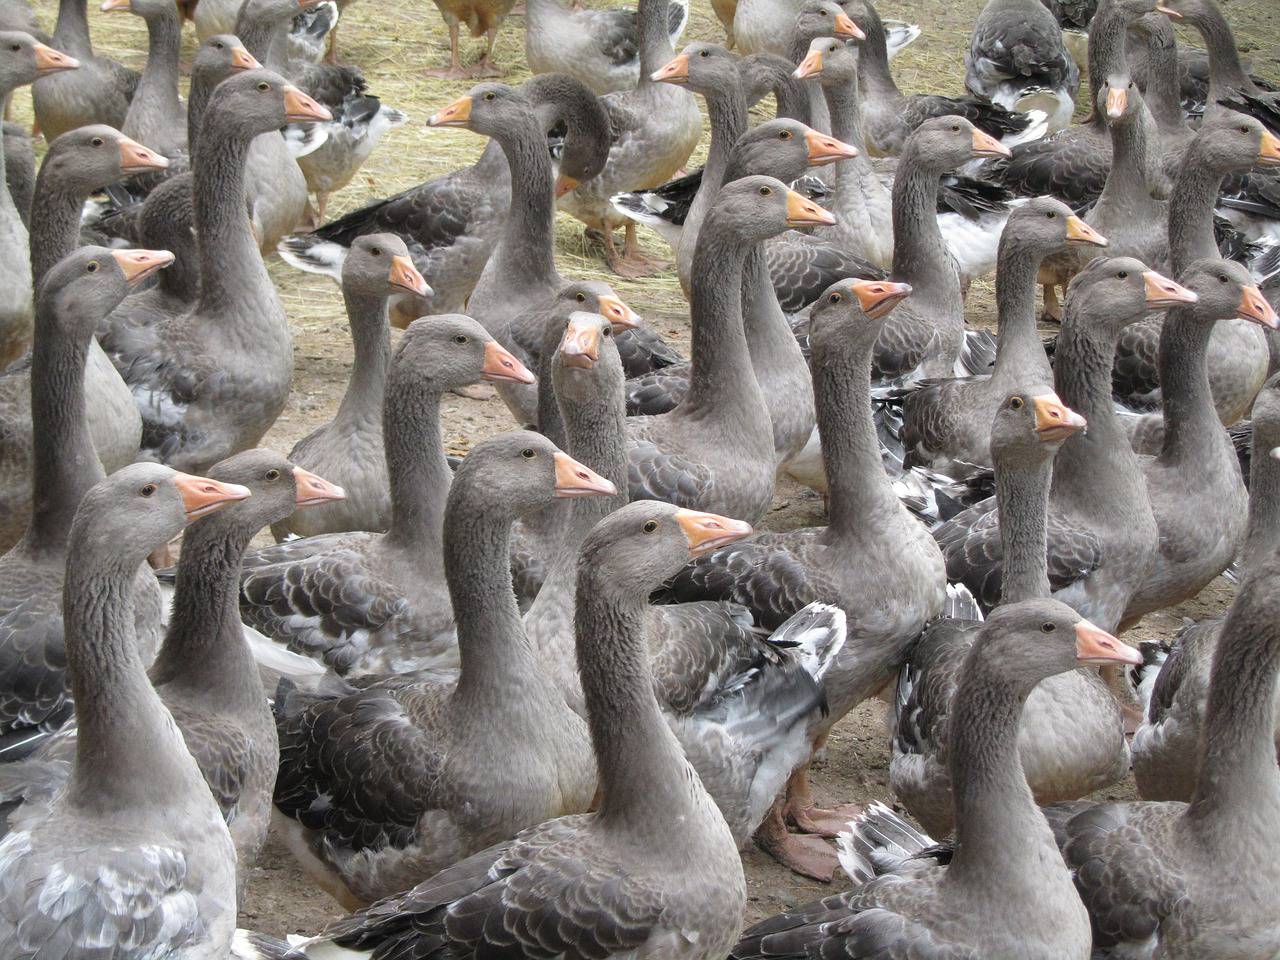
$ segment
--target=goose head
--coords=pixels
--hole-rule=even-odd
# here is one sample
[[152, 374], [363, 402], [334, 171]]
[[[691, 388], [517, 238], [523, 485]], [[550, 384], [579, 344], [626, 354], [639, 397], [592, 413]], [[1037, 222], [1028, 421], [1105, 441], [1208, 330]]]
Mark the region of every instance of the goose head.
[[395, 295], [428, 296], [432, 290], [410, 258], [407, 246], [399, 236], [387, 233], [363, 235], [352, 243], [342, 269], [342, 290], [361, 296], [382, 299]]
[[933, 118], [920, 125], [908, 138], [903, 150], [904, 156], [909, 154], [926, 169], [940, 173], [955, 169], [976, 158], [989, 157], [1007, 157], [1012, 154], [1007, 147], [960, 116], [951, 115]]
[[62, 188], [79, 194], [88, 195], [132, 174], [166, 169], [170, 164], [167, 159], [107, 125], [90, 125], [66, 132], [53, 141], [41, 167], [40, 178], [50, 178]]
[[866, 280], [851, 278], [839, 281], [827, 288], [811, 308], [811, 338], [815, 351], [821, 353], [827, 345], [847, 344], [869, 350], [878, 337], [886, 319], [894, 308], [911, 294], [910, 284], [884, 280]]
[[616, 495], [618, 490], [612, 483], [565, 453], [543, 435], [527, 431], [511, 431], [481, 442], [464, 458], [455, 476], [454, 490], [482, 483], [484, 498], [491, 508], [511, 517], [525, 515], [548, 505], [555, 499]]
[[1233, 111], [1225, 112], [1206, 118], [1188, 152], [1189, 162], [1201, 162], [1223, 172], [1244, 171], [1254, 166], [1271, 167], [1280, 165], [1280, 138], [1269, 131], [1256, 119]]
[[552, 377], [557, 397], [561, 403], [586, 404], [599, 397], [615, 395], [621, 391], [624, 378], [621, 363], [613, 338], [612, 325], [601, 315], [578, 311], [570, 316], [552, 362]]
[[[575, 280], [564, 285], [557, 294], [553, 313], [561, 316], [560, 325], [564, 323], [564, 318], [576, 311], [599, 314], [606, 318], [612, 326], [614, 334], [641, 326], [643, 320], [628, 304], [623, 301], [608, 283], [595, 280]], [[559, 340], [562, 330], [554, 332], [554, 339]]]
[[30, 84], [40, 78], [75, 69], [80, 66], [79, 61], [36, 40], [28, 34], [20, 31], [0, 31], [0, 90], [11, 90]]
[[577, 79], [563, 74], [544, 74], [529, 78], [518, 90], [531, 104], [549, 137], [559, 139], [562, 145], [557, 157], [558, 169], [556, 196], [562, 196], [581, 184], [599, 175], [606, 165], [613, 138], [607, 109], [597, 95]]
[[85, 335], [122, 302], [127, 294], [139, 284], [173, 262], [174, 256], [169, 251], [134, 249], [111, 249], [84, 245], [55, 265], [42, 280], [37, 295], [42, 311], [48, 312], [63, 332], [71, 336]]
[[749, 176], [727, 183], [717, 197], [709, 220], [739, 240], [758, 242], [779, 234], [790, 228], [833, 224], [836, 220], [828, 211], [787, 187], [780, 180], [763, 176]]
[[825, 87], [840, 88], [857, 83], [859, 56], [857, 45], [835, 37], [821, 36], [811, 41], [806, 55], [792, 75], [799, 79], [816, 79]]
[[203, 42], [197, 52], [192, 69], [192, 83], [207, 83], [210, 89], [234, 73], [249, 70], [261, 69], [261, 65], [248, 51], [238, 37], [229, 34], [213, 35]]
[[1002, 233], [1001, 240], [1002, 245], [1012, 244], [1018, 249], [1045, 256], [1065, 250], [1070, 243], [1088, 247], [1105, 248], [1108, 244], [1106, 238], [1076, 215], [1062, 202], [1050, 197], [1039, 197], [1028, 201], [1012, 211]]
[[1011, 393], [1000, 405], [993, 421], [991, 448], [998, 465], [1015, 461], [1029, 465], [1039, 464], [1051, 459], [1063, 442], [1088, 428], [1085, 418], [1063, 404], [1051, 387], [1038, 385]]
[[831, 0], [806, 0], [797, 11], [794, 28], [794, 36], [802, 43], [807, 44], [818, 37], [834, 37], [844, 40], [865, 40], [865, 33], [855, 20], [839, 5]]
[[1193, 316], [1206, 322], [1213, 322], [1220, 319], [1238, 318], [1275, 330], [1280, 324], [1276, 313], [1253, 281], [1247, 269], [1241, 264], [1218, 258], [1207, 258], [1192, 262], [1179, 278], [1181, 285], [1194, 293], [1198, 299], [1189, 312]]
[[686, 87], [699, 95], [707, 96], [741, 81], [739, 70], [739, 58], [718, 44], [696, 41], [689, 44], [669, 62], [651, 75], [651, 80]]
[[420, 318], [409, 325], [393, 356], [388, 387], [387, 403], [392, 404], [392, 394], [404, 393], [407, 404], [418, 394], [417, 386], [439, 394], [483, 381], [531, 384], [536, 379], [522, 363], [505, 349], [476, 321], [464, 315], [447, 314]]
[[332, 114], [323, 106], [275, 73], [268, 70], [248, 70], [235, 73], [219, 84], [211, 94], [202, 125], [225, 131], [226, 135], [233, 134], [249, 138], [278, 129], [289, 123], [332, 120]]
[[199, 522], [228, 530], [239, 530], [247, 537], [268, 525], [284, 519], [298, 509], [342, 500], [345, 496], [343, 489], [292, 463], [281, 454], [265, 449], [252, 449], [234, 455], [212, 466], [207, 472], [208, 479], [247, 489], [250, 494], [248, 498], [216, 512], [213, 517]]
[[1071, 280], [1067, 293], [1067, 311], [1082, 316], [1088, 325], [1108, 328], [1117, 334], [1119, 330], [1151, 313], [1172, 307], [1197, 302], [1196, 294], [1131, 257], [1101, 258], [1093, 260]]

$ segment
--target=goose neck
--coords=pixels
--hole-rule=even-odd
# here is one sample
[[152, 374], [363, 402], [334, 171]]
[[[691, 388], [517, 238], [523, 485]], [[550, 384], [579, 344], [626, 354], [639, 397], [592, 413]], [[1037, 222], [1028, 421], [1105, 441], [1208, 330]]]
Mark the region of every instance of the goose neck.
[[1182, 111], [1176, 41], [1171, 27], [1163, 26], [1147, 33], [1148, 61], [1144, 99], [1161, 132], [1166, 135], [1184, 133], [1187, 129], [1186, 120]]
[[1003, 462], [998, 452], [995, 456], [995, 485], [1004, 565], [1001, 589], [1001, 604], [1050, 597], [1050, 586], [1047, 571], [1047, 515], [1052, 463], [1051, 459], [1033, 465]]
[[[1105, 88], [1109, 76], [1127, 73], [1126, 36], [1131, 16], [1120, 4], [1101, 4], [1090, 26], [1087, 61], [1090, 91], [1099, 91]], [[1106, 126], [1104, 115], [1094, 108], [1087, 121], [1096, 129], [1105, 134]]]
[[235, 35], [239, 37], [245, 49], [267, 69], [279, 72], [285, 66], [287, 41], [285, 25], [263, 16], [249, 9], [248, 5], [242, 7], [235, 26]]
[[1214, 324], [1196, 316], [1194, 309], [1184, 308], [1169, 310], [1163, 325], [1158, 348], [1159, 381], [1162, 386], [1162, 403], [1165, 428], [1160, 459], [1165, 464], [1214, 460], [1220, 449], [1226, 457], [1227, 438], [1214, 407], [1208, 374], [1207, 353]]
[[552, 373], [554, 362], [555, 341], [549, 340], [544, 336], [536, 370], [537, 384], [537, 396], [538, 430], [559, 448], [567, 450], [566, 428], [552, 379]]
[[[862, 124], [861, 101], [856, 78], [847, 83], [829, 84], [821, 88], [827, 104], [832, 126], [832, 134], [835, 138], [856, 147], [862, 156], [866, 155], [866, 145]], [[851, 161], [840, 161], [841, 166]]]
[[878, 15], [869, 11], [861, 24], [867, 38], [859, 44], [858, 76], [869, 97], [886, 100], [891, 103], [902, 100], [903, 96], [892, 75], [887, 49], [886, 33]]
[[261, 311], [263, 295], [275, 296], [247, 217], [244, 204], [245, 165], [252, 138], [222, 130], [218, 115], [206, 112], [205, 122], [214, 121], [214, 127], [206, 132], [201, 151], [194, 161], [192, 185], [193, 214], [201, 271], [198, 310], [217, 313], [232, 318], [240, 317], [248, 310], [251, 317]]
[[724, 84], [718, 84], [705, 95], [711, 128], [711, 138], [703, 174], [703, 183], [712, 186], [711, 200], [722, 185], [726, 182], [731, 151], [748, 128], [748, 115], [746, 101], [741, 84], [735, 80]]
[[87, 13], [87, 0], [60, 0], [53, 38], [54, 44], [57, 49], [78, 59], [92, 57], [93, 53]]
[[554, 260], [554, 204], [552, 168], [544, 137], [539, 131], [534, 116], [530, 115], [494, 134], [507, 158], [512, 188], [510, 211], [502, 239], [494, 254], [497, 269], [516, 290], [527, 284], [544, 284], [547, 278], [556, 276]]
[[1252, 93], [1257, 89], [1241, 64], [1237, 45], [1228, 22], [1216, 8], [1208, 9], [1206, 4], [1206, 9], [1196, 16], [1193, 24], [1204, 40], [1209, 60], [1209, 80], [1208, 105], [1216, 105], [1219, 99], [1240, 91]]
[[1280, 418], [1257, 416], [1253, 421], [1253, 437], [1249, 484], [1250, 492], [1247, 529], [1242, 564], [1246, 571], [1253, 570], [1280, 546], [1280, 460], [1273, 459], [1269, 454], [1271, 450], [1280, 447]]
[[640, 58], [640, 86], [651, 84], [650, 76], [675, 57], [668, 30], [668, 0], [640, 0], [638, 7]]
[[344, 301], [349, 319], [354, 351], [351, 378], [334, 420], [341, 422], [360, 420], [381, 421], [383, 400], [390, 360], [390, 351], [387, 297], [344, 292]]
[[997, 352], [992, 378], [995, 383], [1009, 383], [1033, 374], [1051, 379], [1051, 369], [1036, 327], [1035, 292], [1039, 267], [1044, 258], [1044, 252], [1026, 247], [1006, 228], [1001, 237], [997, 257], [996, 288], [997, 314]]
[[1213, 227], [1214, 209], [1226, 172], [1210, 164], [1197, 147], [1198, 139], [1188, 147], [1174, 182], [1168, 210], [1168, 229], [1170, 253], [1170, 267], [1176, 277], [1197, 259], [1218, 257]]
[[383, 437], [389, 480], [392, 511], [391, 524], [385, 538], [391, 544], [409, 548], [428, 557], [439, 557], [441, 548], [447, 499], [453, 478], [443, 448], [440, 413], [440, 394], [420, 382], [392, 376], [387, 383], [383, 411]]
[[1146, 127], [1149, 119], [1145, 108], [1140, 108], [1140, 116], [1128, 118], [1111, 125], [1110, 132], [1113, 154], [1112, 164], [1099, 200], [1100, 204], [1135, 204], [1150, 203], [1151, 193], [1146, 181], [1146, 173], [1150, 169], [1149, 144]]
[[46, 160], [38, 173], [32, 203], [31, 229], [29, 237], [33, 284], [37, 290], [45, 275], [61, 260], [72, 253], [78, 245], [81, 208], [88, 194], [76, 191], [65, 184], [57, 169]]
[[892, 215], [894, 234], [893, 270], [894, 278], [911, 284], [919, 301], [925, 292], [941, 291], [943, 287], [953, 288], [955, 302], [960, 302], [959, 283], [937, 221], [937, 196], [940, 179], [938, 172], [928, 167], [910, 144], [900, 160], [892, 191]]
[[172, 9], [166, 8], [164, 14], [147, 20], [148, 38], [148, 57], [132, 101], [143, 109], [152, 111], [166, 121], [180, 122], [183, 116], [178, 90], [179, 78], [179, 59], [181, 40], [181, 21], [176, 5]]

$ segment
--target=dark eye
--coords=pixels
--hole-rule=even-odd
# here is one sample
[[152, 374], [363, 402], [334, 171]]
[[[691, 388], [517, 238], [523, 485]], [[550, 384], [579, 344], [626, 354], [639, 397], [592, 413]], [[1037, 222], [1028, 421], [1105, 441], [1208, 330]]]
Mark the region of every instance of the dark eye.
[[224, 49], [224, 44], [220, 41], [215, 41], [213, 45], [216, 49]]
[[91, 140], [91, 145], [95, 147], [102, 146], [104, 142], [103, 138], [95, 136]]
[[828, 15], [827, 11], [823, 10], [819, 11], [819, 12], [821, 16], [825, 17]]
[[792, 135], [791, 131], [787, 130], [780, 131], [779, 137], [781, 140], [788, 141], [792, 139]]
[[651, 533], [657, 530], [658, 524], [657, 520], [650, 519], [645, 522], [642, 528], [645, 533]]
[[281, 478], [281, 471], [275, 468], [273, 468], [268, 470], [265, 476], [268, 481], [275, 481]]
[[465, 335], [459, 334], [453, 337], [453, 341], [457, 344], [465, 344], [469, 342], [469, 338]]
[[1024, 402], [1020, 397], [1013, 397], [1010, 401], [1010, 407], [1015, 410], [1023, 408]]
[[832, 293], [829, 297], [829, 303], [833, 304], [837, 304], [843, 301], [842, 295], [839, 293]]
[[1220, 283], [1225, 284], [1229, 283], [1229, 278], [1225, 275], [1219, 275], [1218, 279], [1219, 279]]
[[602, 335], [603, 337], [607, 338], [612, 336], [612, 331], [611, 327], [607, 326], [603, 328]]
[[1129, 276], [1128, 271], [1122, 271], [1117, 272], [1117, 278], [1121, 279], [1125, 279]]
[[270, 90], [270, 86], [267, 82], [263, 81], [258, 83], [257, 88], [260, 91], [264, 92]]
[[709, 56], [709, 51], [705, 50], [701, 50], [699, 54], [700, 57], [705, 58]]
[[139, 494], [145, 498], [149, 498], [156, 492], [157, 488], [156, 484], [152, 483], [148, 483], [141, 488]]
[[1046, 621], [1042, 623], [1040, 628], [1042, 632], [1048, 634], [1054, 632], [1056, 629], [1056, 624], [1051, 621]]
[[1239, 130], [1243, 133], [1249, 133], [1250, 131], [1248, 125], [1240, 125]]
[[496, 99], [496, 95], [492, 92], [484, 94], [483, 99], [486, 101], [492, 101]]
[[85, 270], [89, 273], [96, 273], [99, 268], [99, 262], [95, 260], [88, 262]]
[[382, 252], [381, 248], [374, 246], [371, 250], [371, 254], [375, 256], [381, 256]]
[[957, 125], [952, 125], [951, 129], [952, 129], [953, 132], [959, 132], [961, 128]]
[[759, 194], [762, 196], [770, 196], [772, 192], [771, 188], [767, 186], [763, 186], [759, 188]]
[[21, 45], [17, 43], [11, 45], [11, 49], [13, 52], [17, 52], [21, 50]]
[[531, 448], [526, 448], [520, 452], [523, 458], [531, 460], [536, 456], [536, 452]]
[[577, 302], [582, 303], [586, 303], [586, 297], [585, 293], [579, 292], [576, 297]]
[[1046, 214], [1048, 219], [1056, 219], [1056, 211], [1050, 211]]

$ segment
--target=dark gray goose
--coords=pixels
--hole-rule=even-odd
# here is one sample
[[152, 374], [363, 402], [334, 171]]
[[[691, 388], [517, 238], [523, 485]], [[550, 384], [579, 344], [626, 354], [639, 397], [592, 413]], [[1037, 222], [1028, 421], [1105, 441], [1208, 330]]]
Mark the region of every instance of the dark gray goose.
[[[38, 491], [24, 535], [0, 559], [0, 724], [8, 756], [16, 755], [33, 734], [58, 727], [70, 715], [71, 703], [66, 685], [67, 655], [64, 642], [63, 589], [69, 538], [75, 512], [86, 491], [105, 475], [93, 447], [86, 422], [85, 357], [95, 326], [130, 290], [173, 259], [166, 251], [112, 251], [85, 246], [48, 272], [38, 291], [35, 341], [29, 377], [0, 379], [0, 389], [19, 388], [30, 395], [30, 422], [36, 439], [32, 447], [31, 486]], [[161, 597], [148, 567], [136, 570], [133, 631], [142, 661], [149, 664], [160, 641]]]
[[[1146, 699], [1144, 718], [1133, 739], [1134, 774], [1140, 795], [1147, 800], [1191, 800], [1197, 783], [1199, 747], [1210, 690], [1210, 669], [1224, 628], [1222, 616], [1187, 625], [1177, 634], [1151, 686], [1140, 691]], [[1280, 451], [1280, 378], [1271, 378], [1254, 403], [1249, 509], [1241, 563], [1246, 580], [1265, 563], [1280, 541]]]
[[[945, 837], [953, 830], [952, 778], [946, 757], [966, 729], [954, 725], [953, 709], [963, 661], [982, 627], [980, 614], [967, 610], [947, 617], [925, 630], [900, 673], [895, 697], [890, 784], [908, 811], [932, 836]], [[1001, 604], [1050, 597], [1047, 566], [1047, 510], [1053, 459], [1062, 444], [1085, 429], [1085, 419], [1064, 406], [1047, 386], [1032, 386], [1014, 391], [996, 411], [991, 432], [991, 454], [995, 462], [1000, 545], [1006, 560], [1001, 575]], [[1120, 707], [1096, 671], [1078, 670], [1045, 680], [1029, 697], [1018, 737], [1018, 752], [1028, 784], [1038, 803], [1079, 798], [1122, 779], [1130, 767]]]
[[[522, 627], [511, 584], [508, 534], [513, 519], [560, 497], [612, 495], [617, 488], [536, 434], [516, 431], [477, 444], [459, 467], [444, 516], [443, 561], [457, 626], [460, 670], [411, 670], [362, 679], [336, 692], [277, 694], [281, 764], [274, 795], [280, 823], [304, 867], [333, 896], [352, 908], [398, 893], [542, 820], [587, 811], [596, 792], [596, 770], [588, 746], [588, 730], [540, 667]], [[344, 745], [334, 752], [335, 735]]]
[[290, 541], [249, 553], [245, 560], [240, 603], [244, 621], [295, 652], [318, 658], [341, 674], [381, 673], [457, 662], [453, 612], [445, 581], [442, 540], [443, 516], [452, 473], [443, 453], [440, 401], [448, 391], [484, 380], [515, 378], [531, 383], [532, 375], [469, 317], [448, 314], [416, 321], [404, 335], [391, 361], [383, 406], [383, 436], [391, 498], [391, 519], [386, 533], [352, 531]]
[[[172, 612], [161, 648], [149, 672], [150, 680], [195, 759], [227, 823], [236, 852], [237, 898], [243, 906], [245, 887], [266, 838], [279, 753], [273, 717], [255, 660], [244, 637], [236, 600], [240, 560], [252, 537], [264, 526], [293, 511], [341, 499], [342, 490], [267, 450], [245, 451], [213, 467], [209, 479], [245, 489], [250, 496], [192, 524], [185, 533]], [[70, 778], [79, 741], [79, 728], [73, 720], [26, 762], [0, 767], [0, 802], [48, 803]]]
[[[1001, 607], [985, 625], [964, 660], [952, 709], [954, 723], [967, 734], [955, 741], [948, 760], [955, 784], [956, 841], [949, 861], [909, 860], [879, 876], [859, 870], [854, 889], [774, 916], [752, 927], [729, 954], [736, 960], [824, 957], [871, 958], [890, 957], [1016, 957], [1027, 960], [1090, 960], [1090, 925], [1050, 831], [1026, 784], [1015, 747], [1026, 702], [1039, 683], [1085, 665], [1136, 663], [1141, 655], [1055, 600], [1034, 599]], [[899, 822], [886, 810], [875, 810], [871, 817]]]
[[431, 290], [413, 265], [403, 240], [391, 234], [370, 234], [356, 240], [343, 266], [343, 295], [354, 347], [354, 358], [347, 388], [334, 419], [299, 440], [289, 452], [290, 461], [338, 483], [347, 494], [342, 501], [279, 519], [271, 528], [278, 541], [288, 536], [307, 537], [355, 530], [386, 531], [392, 520], [392, 508], [383, 437], [383, 397], [391, 353], [387, 303], [395, 295], [427, 296]]
[[653, 502], [627, 504], [600, 522], [582, 545], [578, 567], [576, 634], [592, 743], [601, 778], [597, 812], [545, 821], [459, 863], [414, 888], [331, 925], [323, 934], [297, 946], [306, 957], [393, 955], [469, 958], [492, 956], [661, 957], [665, 960], [720, 960], [740, 933], [747, 894], [741, 863], [730, 831], [673, 737], [654, 698], [644, 614], [648, 592], [688, 558], [750, 530], [746, 524]]
[[[0, 949], [7, 956], [227, 956], [236, 924], [235, 849], [219, 808], [170, 715], [149, 681], [129, 612], [137, 573], [151, 551], [169, 541], [190, 521], [249, 495], [245, 488], [179, 473], [159, 464], [128, 465], [86, 491], [68, 531], [65, 595], [66, 658], [77, 709], [79, 741], [68, 784], [45, 804], [25, 804], [11, 817], [0, 848]], [[89, 252], [104, 260], [96, 274], [108, 274], [107, 254]], [[73, 262], [77, 276], [88, 263]]]

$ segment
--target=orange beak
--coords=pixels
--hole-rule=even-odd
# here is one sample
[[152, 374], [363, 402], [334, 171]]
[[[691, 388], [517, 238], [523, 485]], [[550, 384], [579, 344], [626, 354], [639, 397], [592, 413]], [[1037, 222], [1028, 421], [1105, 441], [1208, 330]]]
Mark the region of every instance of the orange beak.
[[979, 129], [975, 128], [972, 135], [972, 147], [973, 155], [979, 157], [991, 157], [996, 156], [1011, 157], [1011, 150], [999, 141]]
[[245, 70], [260, 69], [261, 65], [243, 46], [237, 46], [231, 48], [230, 52], [232, 69], [244, 71]]
[[472, 107], [472, 100], [470, 96], [463, 96], [431, 116], [427, 122], [429, 126], [438, 127], [464, 127], [468, 124]]
[[113, 251], [112, 255], [122, 271], [129, 286], [135, 286], [174, 262], [175, 254], [165, 250], [124, 249]]
[[1280, 138], [1265, 129], [1262, 133], [1260, 148], [1256, 160], [1259, 165], [1266, 166], [1280, 165]]
[[1086, 429], [1087, 423], [1085, 418], [1063, 404], [1055, 394], [1047, 394], [1033, 398], [1032, 402], [1035, 418], [1036, 434], [1043, 442], [1050, 443], [1061, 442]]
[[100, 9], [104, 12], [128, 12], [131, 8], [131, 0], [106, 0], [101, 5]]
[[688, 79], [689, 59], [688, 55], [682, 53], [677, 55], [670, 61], [651, 75], [650, 79], [654, 82], [664, 82], [679, 85], [687, 83]]
[[527, 384], [532, 384], [536, 382], [534, 375], [515, 357], [495, 341], [491, 340], [485, 344], [483, 365], [481, 371], [481, 379], [496, 382], [509, 382]]
[[848, 15], [842, 11], [836, 15], [835, 24], [835, 35], [844, 39], [865, 40], [865, 34]]
[[1080, 218], [1071, 214], [1067, 219], [1067, 240], [1102, 247], [1109, 246], [1109, 241], [1097, 231]]
[[430, 287], [407, 255], [398, 255], [393, 257], [389, 277], [389, 282], [392, 287], [424, 298], [432, 292]]
[[293, 471], [296, 488], [295, 505], [299, 508], [337, 501], [345, 499], [345, 492], [342, 487], [331, 483], [316, 475], [300, 467], [294, 466]]
[[628, 329], [632, 329], [641, 326], [641, 318], [625, 303], [619, 298], [612, 294], [607, 294], [600, 297], [598, 301], [600, 314], [610, 321], [616, 334]]
[[557, 200], [577, 188], [580, 184], [580, 181], [566, 174], [562, 173], [558, 175], [554, 185], [554, 195]]
[[555, 475], [554, 493], [556, 498], [566, 498], [586, 496], [614, 495], [618, 492], [614, 484], [561, 451], [554, 453]]
[[78, 60], [39, 42], [34, 42], [33, 47], [38, 78], [78, 68], [81, 64]]
[[128, 174], [145, 171], [163, 170], [169, 167], [170, 163], [168, 159], [134, 141], [129, 138], [121, 136], [119, 143], [120, 164], [122, 173]]
[[1256, 323], [1267, 328], [1274, 329], [1280, 328], [1280, 319], [1275, 311], [1256, 286], [1244, 287], [1241, 300], [1237, 308], [1237, 313], [1240, 318]]
[[598, 361], [601, 335], [601, 328], [598, 322], [585, 319], [580, 320], [570, 319], [560, 349], [561, 355], [566, 366], [589, 369]]
[[856, 147], [820, 133], [810, 128], [805, 134], [805, 138], [808, 149], [808, 159], [810, 166], [820, 166], [836, 162], [843, 159], [850, 159], [859, 155]]
[[911, 286], [905, 283], [886, 281], [851, 280], [850, 287], [857, 299], [864, 314], [870, 319], [877, 319], [885, 315], [912, 292]]
[[1136, 649], [1124, 643], [1086, 620], [1082, 620], [1075, 625], [1077, 661], [1083, 664], [1102, 665], [1119, 663], [1135, 665], [1141, 665], [1143, 661], [1141, 653]]
[[748, 523], [714, 514], [681, 509], [676, 512], [676, 519], [687, 539], [691, 556], [695, 557], [703, 555], [721, 547], [745, 538], [753, 533], [753, 527]]
[[230, 503], [246, 499], [250, 496], [250, 489], [240, 485], [225, 483], [203, 477], [195, 476], [179, 472], [174, 475], [174, 482], [180, 492], [187, 520], [190, 522], [210, 514]]
[[1183, 19], [1183, 15], [1179, 12], [1161, 4], [1157, 4], [1156, 11], [1164, 14], [1173, 19]]
[[823, 58], [820, 50], [814, 49], [809, 52], [793, 72], [792, 76], [798, 79], [806, 79], [820, 76], [823, 69]]
[[1146, 295], [1146, 306], [1150, 309], [1158, 309], [1184, 303], [1195, 303], [1199, 298], [1196, 294], [1155, 271], [1149, 270], [1143, 273]]
[[836, 221], [834, 216], [823, 208], [794, 191], [788, 189], [786, 198], [787, 220], [787, 225], [792, 227], [818, 225], [833, 225]]
[[284, 94], [285, 115], [288, 122], [327, 121], [332, 119], [331, 112], [299, 89], [291, 85], [285, 85]]
[[1127, 89], [1123, 88], [1109, 87], [1106, 96], [1106, 115], [1113, 120], [1122, 117], [1126, 109], [1128, 101]]

